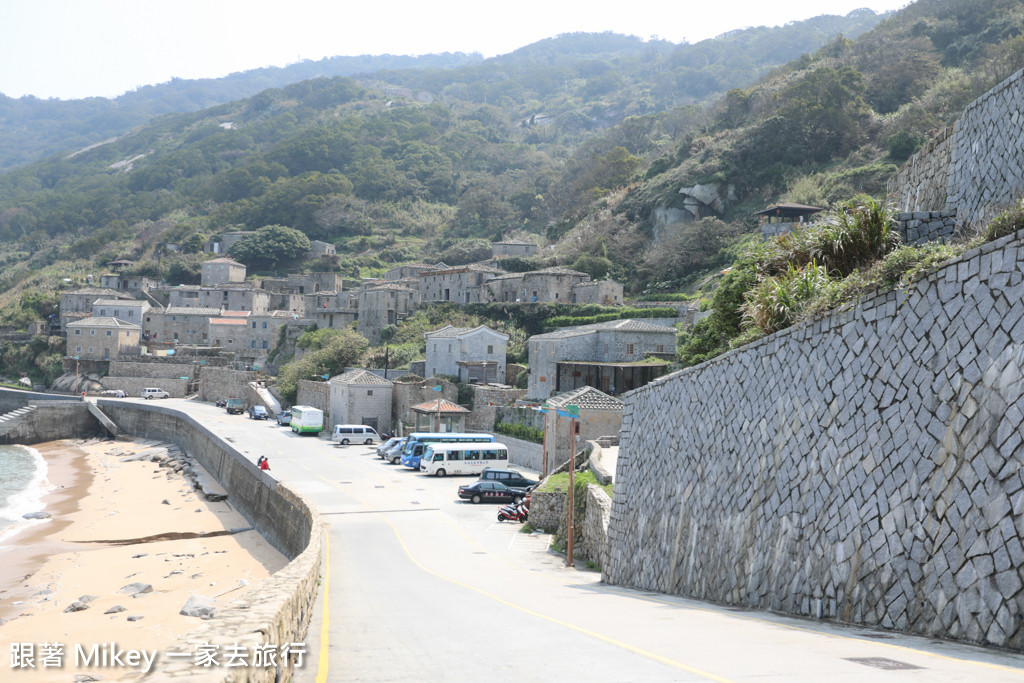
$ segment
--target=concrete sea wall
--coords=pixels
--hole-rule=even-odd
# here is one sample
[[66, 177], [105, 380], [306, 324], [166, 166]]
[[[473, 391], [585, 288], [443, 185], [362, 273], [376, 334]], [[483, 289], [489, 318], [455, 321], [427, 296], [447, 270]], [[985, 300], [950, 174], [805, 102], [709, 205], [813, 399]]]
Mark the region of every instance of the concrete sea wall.
[[829, 317], [791, 328], [627, 394], [604, 570], [606, 582], [755, 608], [776, 610], [1013, 648], [1024, 646], [1024, 518], [1024, 235], [1023, 231], [982, 246], [937, 269], [907, 291], [885, 292]]
[[[183, 639], [179, 652], [190, 653], [195, 644], [210, 643], [224, 648], [240, 644], [248, 650], [264, 643], [280, 644], [303, 642], [311, 617], [320, 574], [321, 544], [321, 521], [317, 512], [288, 487], [257, 469], [242, 453], [189, 416], [155, 402], [139, 403], [100, 399], [96, 405], [117, 424], [122, 433], [176, 444], [193, 456], [229, 491], [229, 500], [266, 539], [292, 561], [261, 584], [261, 589], [219, 608], [214, 618], [201, 624]], [[0, 443], [19, 443], [27, 445], [63, 438], [77, 438], [103, 432], [85, 403], [61, 396], [0, 389], [0, 414], [17, 413], [8, 420], [0, 420]], [[146, 680], [224, 680], [266, 683], [288, 680], [293, 672], [293, 662], [279, 662], [278, 666], [210, 670], [193, 666], [190, 656], [177, 660], [164, 657]]]

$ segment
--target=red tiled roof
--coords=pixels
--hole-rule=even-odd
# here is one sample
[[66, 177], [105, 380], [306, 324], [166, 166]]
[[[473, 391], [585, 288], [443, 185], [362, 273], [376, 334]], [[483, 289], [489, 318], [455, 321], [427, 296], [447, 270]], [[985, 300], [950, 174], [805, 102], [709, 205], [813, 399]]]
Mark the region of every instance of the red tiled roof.
[[411, 409], [419, 411], [434, 412], [438, 412], [438, 403], [440, 400], [440, 413], [469, 413], [470, 411], [458, 405], [443, 399], [436, 399], [431, 401], [412, 406]]

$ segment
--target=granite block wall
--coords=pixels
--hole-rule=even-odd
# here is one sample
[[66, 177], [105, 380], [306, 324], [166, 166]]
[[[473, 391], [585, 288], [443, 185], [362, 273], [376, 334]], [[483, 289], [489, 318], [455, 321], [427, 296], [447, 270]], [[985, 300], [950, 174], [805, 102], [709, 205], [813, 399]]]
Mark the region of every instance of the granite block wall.
[[939, 241], [946, 242], [951, 240], [956, 234], [956, 222], [957, 212], [953, 210], [943, 210], [941, 211], [929, 211], [905, 212], [896, 214], [897, 229], [904, 244], [923, 244], [927, 242]]
[[972, 250], [921, 279], [910, 290], [882, 293], [834, 315], [788, 329], [696, 367], [673, 373], [627, 395], [603, 579], [607, 582], [736, 605], [810, 615], [831, 619], [1012, 648], [1024, 646], [1024, 487], [1024, 235], [1022, 231]]
[[1017, 72], [970, 104], [952, 127], [945, 129], [925, 147], [904, 164], [886, 186], [889, 196], [898, 210], [911, 212], [955, 210], [959, 224], [969, 227], [981, 227], [1018, 199], [1024, 191], [1024, 128], [1021, 117], [1024, 110], [1024, 69]]
[[226, 368], [203, 366], [200, 370], [200, 378], [198, 400], [203, 401], [214, 401], [221, 398], [238, 397], [245, 398], [248, 394], [249, 383], [256, 381], [257, 377], [256, 372], [234, 370]]

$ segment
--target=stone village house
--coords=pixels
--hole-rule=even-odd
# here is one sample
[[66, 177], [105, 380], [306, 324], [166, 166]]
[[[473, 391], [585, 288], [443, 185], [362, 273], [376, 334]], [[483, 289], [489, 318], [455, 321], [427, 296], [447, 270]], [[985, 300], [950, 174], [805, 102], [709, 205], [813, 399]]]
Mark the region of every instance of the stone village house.
[[473, 328], [457, 328], [449, 325], [424, 335], [426, 339], [426, 363], [425, 368], [427, 376], [442, 375], [457, 376], [460, 382], [505, 383], [506, 351], [509, 337], [484, 326]]
[[80, 359], [99, 360], [109, 360], [128, 355], [138, 355], [142, 326], [136, 323], [131, 323], [112, 317], [91, 317], [68, 324], [67, 356], [76, 356]]
[[333, 424], [360, 424], [373, 427], [379, 432], [390, 433], [392, 426], [392, 381], [364, 369], [352, 369], [329, 379], [329, 412]]
[[[625, 319], [563, 329], [528, 338], [529, 368], [527, 400], [543, 400], [553, 395], [585, 386], [592, 386], [613, 397], [644, 385], [666, 372], [667, 362], [676, 352], [676, 329], [634, 319]], [[665, 358], [664, 362], [651, 362], [644, 360], [649, 356]]]

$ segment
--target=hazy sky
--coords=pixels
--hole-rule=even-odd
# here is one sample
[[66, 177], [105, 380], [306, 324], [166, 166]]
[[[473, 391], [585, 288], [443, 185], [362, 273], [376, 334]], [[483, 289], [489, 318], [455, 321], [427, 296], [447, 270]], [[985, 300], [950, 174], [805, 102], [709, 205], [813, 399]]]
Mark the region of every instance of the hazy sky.
[[844, 14], [864, 6], [879, 12], [906, 6], [909, 0], [653, 0], [516, 0], [500, 3], [477, 0], [278, 0], [0, 0], [0, 93], [16, 98], [28, 94], [43, 98], [113, 97], [139, 86], [181, 78], [217, 77], [262, 66], [279, 66], [336, 55], [478, 52], [488, 58], [561, 33], [610, 31], [647, 38], [655, 36], [676, 42], [697, 42], [737, 28], [778, 25], [823, 14]]

